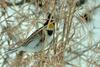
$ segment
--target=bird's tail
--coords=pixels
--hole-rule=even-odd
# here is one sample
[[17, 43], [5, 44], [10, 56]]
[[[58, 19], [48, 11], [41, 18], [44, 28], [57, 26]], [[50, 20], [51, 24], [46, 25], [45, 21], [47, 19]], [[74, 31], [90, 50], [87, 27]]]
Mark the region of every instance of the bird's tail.
[[4, 52], [4, 54], [7, 54], [8, 55], [13, 53], [17, 51], [18, 49], [18, 47], [14, 48]]

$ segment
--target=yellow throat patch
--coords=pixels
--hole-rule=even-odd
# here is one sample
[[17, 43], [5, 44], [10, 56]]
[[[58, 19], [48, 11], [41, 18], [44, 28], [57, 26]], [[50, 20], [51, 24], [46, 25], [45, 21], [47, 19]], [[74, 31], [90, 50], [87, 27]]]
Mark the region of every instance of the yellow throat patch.
[[53, 22], [49, 22], [47, 26], [47, 30], [54, 30], [55, 28], [55, 23]]

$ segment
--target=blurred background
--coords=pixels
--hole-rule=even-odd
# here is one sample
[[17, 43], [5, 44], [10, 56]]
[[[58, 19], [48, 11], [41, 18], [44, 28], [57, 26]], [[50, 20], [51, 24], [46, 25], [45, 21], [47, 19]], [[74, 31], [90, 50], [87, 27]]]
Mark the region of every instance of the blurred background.
[[[100, 0], [0, 0], [0, 67], [100, 67], [100, 17], [99, 19], [100, 13]], [[51, 43], [47, 50], [37, 53], [24, 53], [23, 55], [19, 55], [19, 52], [7, 53], [10, 49], [14, 48], [24, 41], [28, 37], [34, 32], [38, 29], [43, 26], [47, 19], [48, 13], [51, 13], [53, 16], [54, 20], [56, 23], [56, 24], [53, 43]]]

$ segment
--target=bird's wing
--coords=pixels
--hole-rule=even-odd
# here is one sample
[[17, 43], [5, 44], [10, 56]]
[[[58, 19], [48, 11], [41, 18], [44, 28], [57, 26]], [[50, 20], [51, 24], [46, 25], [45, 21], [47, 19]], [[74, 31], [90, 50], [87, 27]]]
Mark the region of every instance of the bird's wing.
[[[33, 41], [35, 43], [39, 43], [39, 41], [41, 41], [43, 37], [42, 37], [44, 26], [40, 28], [31, 34], [24, 42], [21, 46], [26, 46]], [[34, 46], [35, 46], [35, 45], [34, 44]]]

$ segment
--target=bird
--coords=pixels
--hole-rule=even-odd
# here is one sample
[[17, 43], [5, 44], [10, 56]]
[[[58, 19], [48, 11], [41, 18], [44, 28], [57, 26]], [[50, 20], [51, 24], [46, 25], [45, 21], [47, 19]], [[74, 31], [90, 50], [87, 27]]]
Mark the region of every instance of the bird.
[[[16, 51], [21, 52], [19, 51], [29, 52], [33, 53], [41, 51], [43, 48], [44, 47], [50, 43], [53, 39], [53, 35], [55, 27], [55, 23], [51, 16], [51, 14], [49, 14], [47, 19], [45, 23], [44, 22], [44, 26], [42, 26], [42, 27], [38, 29], [34, 32], [27, 38], [26, 39], [21, 45], [17, 47], [12, 50], [13, 52]], [[51, 17], [51, 21], [50, 19]]]

